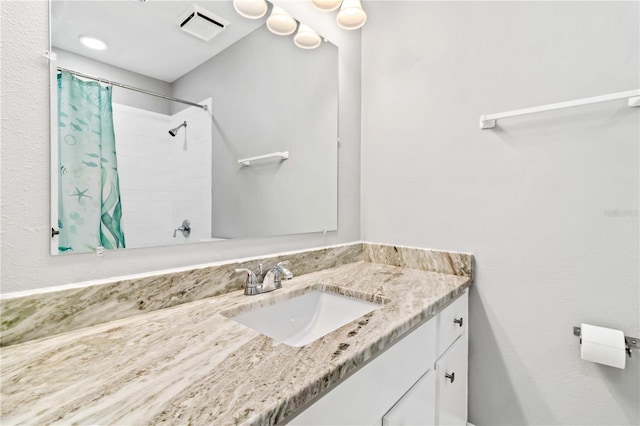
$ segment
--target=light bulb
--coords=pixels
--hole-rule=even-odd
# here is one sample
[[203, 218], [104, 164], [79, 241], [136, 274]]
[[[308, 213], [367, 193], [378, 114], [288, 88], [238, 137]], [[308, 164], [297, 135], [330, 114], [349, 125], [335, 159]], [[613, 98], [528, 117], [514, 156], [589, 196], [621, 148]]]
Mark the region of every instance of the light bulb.
[[268, 8], [267, 4], [265, 0], [233, 0], [233, 4], [234, 8], [238, 14], [246, 18], [251, 19], [258, 19], [263, 17], [266, 13]]
[[297, 24], [296, 20], [288, 13], [280, 7], [274, 5], [271, 13], [269, 17], [266, 22], [268, 28], [271, 32], [275, 34], [284, 36], [292, 34], [296, 30]]
[[308, 26], [300, 22], [298, 29], [298, 31], [294, 37], [294, 41], [295, 45], [303, 49], [313, 49], [318, 47], [321, 43], [321, 38], [317, 32], [316, 32]]
[[365, 24], [367, 17], [366, 12], [364, 11], [360, 0], [344, 0], [336, 19], [339, 26], [344, 29], [351, 30], [357, 29], [361, 27]]
[[342, 1], [343, 0], [312, 0], [312, 4], [318, 9], [324, 11], [332, 11], [337, 9], [341, 5]]

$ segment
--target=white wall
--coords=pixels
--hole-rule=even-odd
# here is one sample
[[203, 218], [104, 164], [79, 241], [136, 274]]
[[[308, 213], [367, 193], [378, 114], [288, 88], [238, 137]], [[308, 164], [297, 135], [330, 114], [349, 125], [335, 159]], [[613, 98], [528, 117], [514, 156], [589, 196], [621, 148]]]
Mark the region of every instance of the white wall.
[[50, 218], [49, 213], [50, 174], [49, 147], [49, 77], [48, 64], [41, 55], [48, 49], [48, 6], [44, 1], [4, 1], [0, 3], [1, 19], [1, 111], [2, 115], [1, 172], [1, 212], [2, 292], [11, 292], [168, 268], [359, 240], [360, 228], [360, 34], [339, 31], [330, 17], [318, 14], [309, 3], [297, 5], [296, 14], [309, 14], [308, 22], [331, 39], [340, 49], [340, 132], [343, 142], [339, 152], [339, 196], [338, 231], [326, 234], [308, 234], [258, 239], [237, 240], [168, 247], [108, 251], [101, 259], [92, 254], [82, 254], [52, 257], [49, 253]]
[[[274, 35], [263, 25], [219, 54], [174, 82], [173, 93], [178, 98], [191, 99], [205, 93], [214, 97], [212, 111], [213, 237], [242, 238], [336, 230], [337, 222], [338, 50], [332, 43], [323, 43], [315, 50], [303, 50], [294, 45], [293, 38]], [[285, 161], [272, 160], [253, 163], [250, 167], [242, 167], [236, 160], [281, 151], [289, 151], [289, 159]]]
[[[122, 225], [127, 248], [182, 244], [211, 239], [211, 122], [210, 113], [196, 107], [189, 107], [171, 116], [122, 105], [114, 104], [113, 112], [122, 208]], [[186, 238], [180, 231], [173, 238], [173, 230], [179, 227], [186, 218], [191, 224], [191, 234]], [[168, 130], [187, 120], [187, 128], [181, 128], [175, 138], [169, 135]], [[201, 103], [211, 106], [211, 98]]]
[[[476, 280], [470, 295], [470, 421], [477, 425], [639, 424], [640, 374], [637, 350], [624, 371], [579, 360], [579, 342], [572, 334], [572, 326], [585, 322], [623, 329], [630, 336], [640, 336], [639, 278], [639, 110], [626, 107], [622, 101], [500, 121], [497, 130], [478, 130], [479, 115], [639, 88], [639, 2], [393, 2], [367, 2], [368, 21], [364, 28], [362, 44], [363, 170], [363, 240], [473, 252], [476, 259]], [[628, 210], [625, 216], [612, 216], [609, 210]]]

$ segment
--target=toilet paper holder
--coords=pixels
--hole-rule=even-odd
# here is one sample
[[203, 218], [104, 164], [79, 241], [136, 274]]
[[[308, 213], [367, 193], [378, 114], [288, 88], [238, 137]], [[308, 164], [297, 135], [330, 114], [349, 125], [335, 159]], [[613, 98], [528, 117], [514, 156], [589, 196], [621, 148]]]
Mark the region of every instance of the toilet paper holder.
[[[626, 352], [630, 359], [632, 357], [631, 350], [632, 348], [636, 349], [640, 349], [640, 339], [624, 335], [625, 340]], [[573, 335], [581, 338], [581, 327], [573, 326]], [[582, 343], [582, 338], [579, 342]]]

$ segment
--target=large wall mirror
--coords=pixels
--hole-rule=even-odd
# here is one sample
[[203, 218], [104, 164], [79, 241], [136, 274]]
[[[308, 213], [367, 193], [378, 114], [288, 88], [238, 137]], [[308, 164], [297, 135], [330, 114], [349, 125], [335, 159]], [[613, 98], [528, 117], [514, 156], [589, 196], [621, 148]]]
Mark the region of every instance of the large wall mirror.
[[287, 36], [275, 35], [265, 24], [274, 6], [260, 19], [248, 19], [238, 14], [231, 1], [51, 1], [52, 196], [52, 254], [73, 254], [105, 249], [133, 248], [337, 230], [338, 47], [325, 40], [315, 43], [312, 38], [300, 38], [310, 49], [294, 45], [295, 32]]

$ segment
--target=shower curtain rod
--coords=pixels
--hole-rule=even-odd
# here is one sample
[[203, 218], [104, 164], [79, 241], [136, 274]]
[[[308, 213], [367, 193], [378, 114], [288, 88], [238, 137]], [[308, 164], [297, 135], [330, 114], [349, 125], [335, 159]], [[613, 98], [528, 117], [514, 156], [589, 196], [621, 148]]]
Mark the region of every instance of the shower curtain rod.
[[57, 71], [65, 71], [77, 76], [111, 85], [138, 92], [168, 100], [185, 104], [201, 108], [206, 111], [208, 110], [208, 106], [199, 104], [184, 100], [167, 96], [146, 90], [127, 85], [102, 78], [89, 75], [73, 70], [61, 67], [57, 67]]

